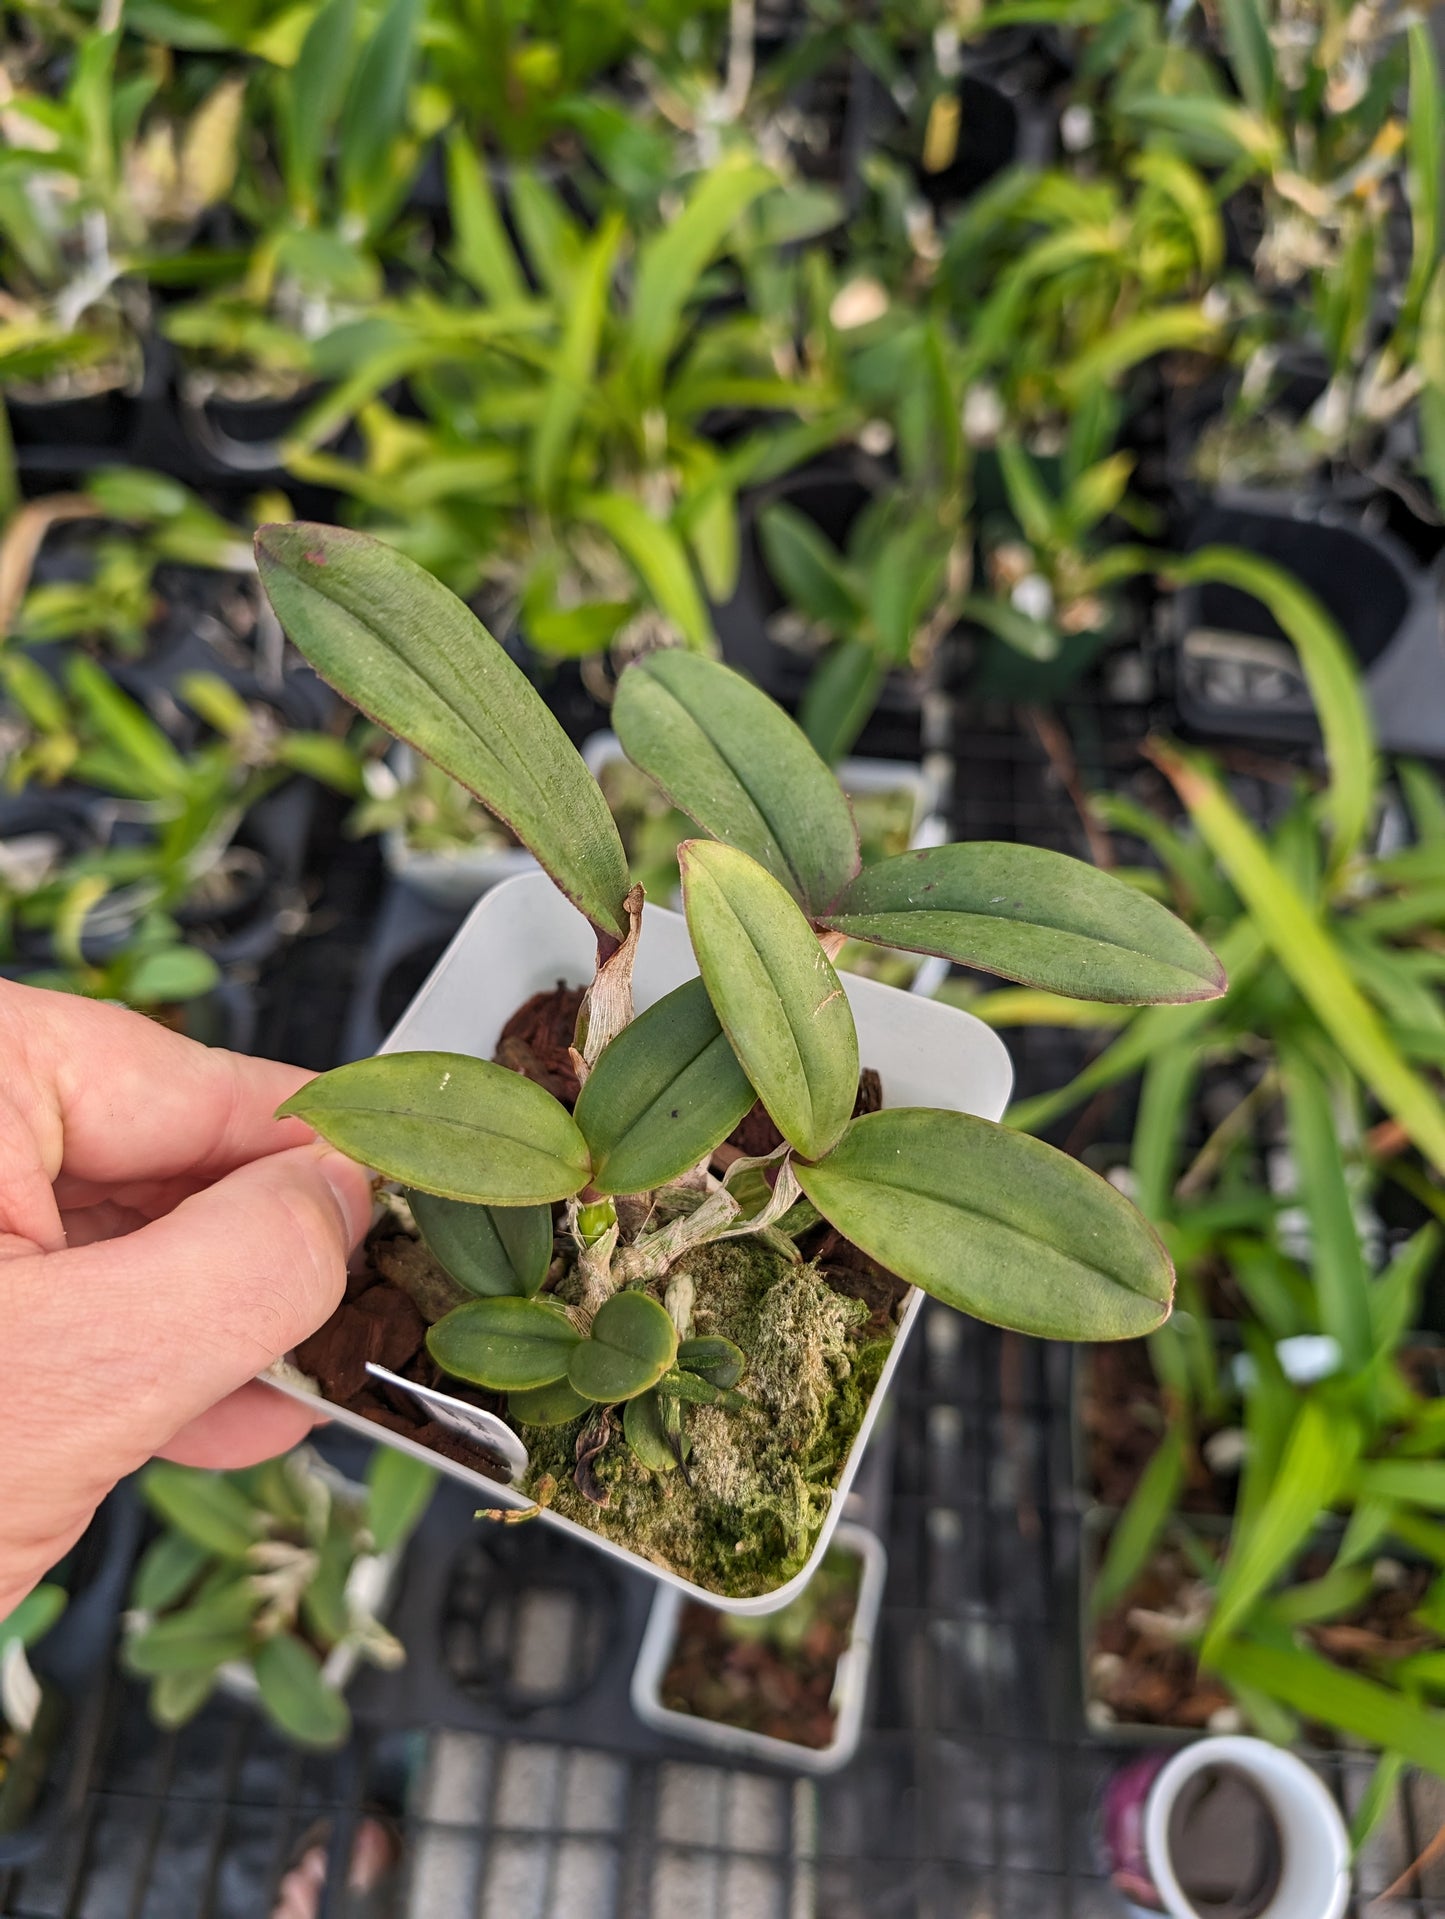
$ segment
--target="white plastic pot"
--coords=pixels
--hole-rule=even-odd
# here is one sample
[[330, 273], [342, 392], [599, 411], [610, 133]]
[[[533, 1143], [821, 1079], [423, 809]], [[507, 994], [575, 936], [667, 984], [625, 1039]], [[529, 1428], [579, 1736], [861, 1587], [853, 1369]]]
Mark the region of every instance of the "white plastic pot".
[[[392, 827], [382, 836], [383, 856], [389, 872], [403, 884], [443, 912], [462, 913], [494, 886], [515, 876], [539, 871], [534, 856], [524, 847], [515, 844], [495, 846], [480, 845], [425, 852], [411, 845], [403, 828]], [[415, 762], [410, 749], [400, 744], [388, 754], [387, 767], [401, 783], [409, 778]]]
[[[383, 1047], [383, 1052], [455, 1051], [490, 1060], [507, 1019], [530, 997], [559, 983], [582, 987], [594, 976], [595, 940], [592, 928], [540, 872], [506, 881], [478, 903]], [[1012, 1065], [1000, 1037], [971, 1014], [862, 978], [844, 975], [843, 982], [856, 1021], [862, 1062], [881, 1071], [885, 1106], [933, 1106], [1000, 1120], [1012, 1089]], [[560, 1515], [545, 1511], [538, 1520], [723, 1611], [760, 1615], [784, 1606], [805, 1586], [826, 1550], [924, 1295], [913, 1289], [811, 1556], [796, 1576], [768, 1594], [728, 1599], [679, 1577]], [[649, 905], [644, 916], [633, 979], [636, 1009], [640, 1012], [698, 973], [683, 916]], [[324, 1402], [336, 1422], [426, 1460], [472, 1487], [486, 1505], [526, 1506], [527, 1496], [341, 1407]], [[271, 1383], [314, 1407], [317, 1396], [296, 1384], [294, 1374], [272, 1378]]]
[[[1319, 1776], [1292, 1752], [1252, 1737], [1230, 1735], [1201, 1739], [1174, 1755], [1159, 1773], [1150, 1790], [1144, 1813], [1143, 1842], [1148, 1874], [1170, 1919], [1199, 1919], [1198, 1911], [1179, 1885], [1170, 1856], [1168, 1829], [1175, 1803], [1187, 1782], [1202, 1770], [1225, 1765], [1246, 1776], [1267, 1803], [1279, 1829], [1283, 1870], [1278, 1890], [1260, 1919], [1341, 1919], [1350, 1897], [1350, 1844], [1339, 1808]], [[1149, 1919], [1145, 1908], [1133, 1907], [1142, 1919]]]
[[834, 1736], [826, 1747], [812, 1748], [665, 1707], [660, 1691], [672, 1656], [685, 1595], [666, 1586], [655, 1596], [634, 1668], [630, 1695], [634, 1713], [646, 1724], [666, 1735], [708, 1747], [728, 1759], [752, 1760], [818, 1776], [839, 1770], [855, 1756], [862, 1733], [873, 1644], [886, 1581], [887, 1555], [877, 1536], [865, 1528], [845, 1521], [836, 1528], [831, 1547], [849, 1552], [863, 1563], [849, 1643], [839, 1661], [831, 1700], [835, 1714]]

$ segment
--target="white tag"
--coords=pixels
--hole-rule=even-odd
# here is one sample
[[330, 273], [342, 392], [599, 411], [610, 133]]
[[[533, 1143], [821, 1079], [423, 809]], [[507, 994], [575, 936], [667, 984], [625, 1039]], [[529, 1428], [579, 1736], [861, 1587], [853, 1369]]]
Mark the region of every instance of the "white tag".
[[373, 1362], [366, 1362], [367, 1374], [416, 1399], [439, 1424], [480, 1445], [508, 1469], [511, 1483], [516, 1483], [526, 1472], [530, 1462], [528, 1451], [515, 1432], [495, 1415], [437, 1390], [408, 1380]]
[[0, 1704], [5, 1722], [22, 1737], [28, 1735], [33, 1728], [42, 1700], [41, 1688], [29, 1664], [23, 1644], [16, 1638], [5, 1642], [0, 1651]]

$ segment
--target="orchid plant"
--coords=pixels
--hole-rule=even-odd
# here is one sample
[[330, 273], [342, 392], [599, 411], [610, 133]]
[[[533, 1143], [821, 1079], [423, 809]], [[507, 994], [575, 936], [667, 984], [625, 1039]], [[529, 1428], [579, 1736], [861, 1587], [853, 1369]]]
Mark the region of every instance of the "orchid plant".
[[[1109, 1185], [1047, 1145], [963, 1112], [895, 1109], [854, 1117], [861, 1066], [852, 1010], [832, 960], [845, 937], [938, 955], [1056, 990], [1114, 1001], [1205, 1001], [1225, 988], [1216, 958], [1167, 910], [1105, 874], [1042, 849], [991, 844], [937, 846], [861, 869], [854, 820], [837, 781], [795, 725], [759, 691], [724, 666], [681, 648], [651, 654], [622, 673], [613, 719], [625, 752], [701, 830], [680, 848], [683, 902], [699, 975], [634, 1017], [630, 981], [644, 907], [603, 795], [530, 684], [460, 601], [409, 559], [358, 533], [299, 523], [261, 528], [256, 542], [262, 581], [294, 643], [346, 696], [408, 740], [504, 820], [596, 931], [597, 961], [573, 1049], [582, 1091], [574, 1110], [503, 1066], [457, 1053], [405, 1053], [350, 1064], [313, 1080], [282, 1108], [407, 1190], [417, 1224], [440, 1263], [470, 1295], [431, 1327], [427, 1346], [446, 1374], [508, 1395], [510, 1415], [525, 1426], [574, 1423], [619, 1406], [632, 1452], [659, 1472], [683, 1460], [682, 1412], [699, 1404], [741, 1411], [748, 1354], [690, 1330], [691, 1286], [672, 1283], [684, 1256], [709, 1243], [761, 1235], [795, 1260], [789, 1226], [819, 1216], [897, 1275], [969, 1313], [1030, 1334], [1089, 1340], [1144, 1333], [1168, 1315], [1173, 1275], [1161, 1243]], [[713, 1178], [706, 1162], [760, 1100], [783, 1143]], [[553, 1266], [553, 1206], [561, 1203], [575, 1285], [570, 1306], [543, 1290]]]

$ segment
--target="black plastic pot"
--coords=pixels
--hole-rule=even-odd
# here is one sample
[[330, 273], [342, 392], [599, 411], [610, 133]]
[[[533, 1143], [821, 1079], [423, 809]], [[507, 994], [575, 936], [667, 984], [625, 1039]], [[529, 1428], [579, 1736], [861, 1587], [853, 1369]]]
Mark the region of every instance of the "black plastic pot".
[[0, 1869], [23, 1865], [55, 1847], [83, 1809], [104, 1711], [107, 1675], [141, 1525], [140, 1506], [124, 1484], [106, 1500], [86, 1534], [67, 1558], [64, 1582], [72, 1597], [55, 1628], [29, 1653], [30, 1663], [49, 1699], [37, 1731], [40, 1741], [27, 1759], [27, 1804], [22, 1813], [17, 1797], [10, 1810], [8, 1829], [0, 1829]]
[[14, 444], [21, 453], [34, 449], [73, 451], [86, 448], [105, 449], [114, 456], [125, 448], [133, 423], [135, 398], [124, 386], [119, 385], [104, 392], [72, 398], [21, 397], [11, 393], [5, 399]]
[[[1187, 543], [1190, 549], [1217, 544], [1234, 546], [1276, 563], [1310, 589], [1335, 617], [1358, 663], [1385, 751], [1445, 758], [1445, 651], [1438, 578], [1416, 566], [1407, 550], [1388, 534], [1371, 532], [1344, 515], [1299, 503], [1297, 509], [1243, 499], [1212, 504], [1194, 516]], [[1210, 584], [1184, 587], [1172, 604], [1178, 702], [1184, 722], [1198, 733], [1292, 742], [1317, 738], [1318, 725], [1298, 657], [1261, 603], [1235, 588]]]
[[[873, 495], [871, 467], [842, 458], [816, 462], [750, 497], [744, 504], [738, 583], [732, 598], [713, 614], [725, 661], [752, 679], [784, 707], [796, 712], [819, 656], [785, 646], [769, 632], [772, 625], [790, 604], [769, 571], [758, 531], [758, 515], [764, 507], [783, 500], [814, 522], [831, 545], [843, 551], [854, 523]], [[923, 749], [922, 691], [915, 675], [896, 670], [886, 678], [874, 713], [852, 751], [862, 756], [919, 759]]]

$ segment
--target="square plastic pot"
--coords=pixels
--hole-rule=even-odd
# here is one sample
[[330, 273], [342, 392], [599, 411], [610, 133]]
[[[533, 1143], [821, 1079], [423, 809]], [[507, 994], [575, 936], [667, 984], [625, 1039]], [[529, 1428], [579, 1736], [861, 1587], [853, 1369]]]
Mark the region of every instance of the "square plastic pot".
[[634, 1712], [644, 1724], [673, 1738], [706, 1747], [724, 1759], [753, 1761], [813, 1775], [835, 1772], [853, 1760], [861, 1740], [874, 1640], [886, 1582], [887, 1556], [879, 1539], [865, 1528], [845, 1521], [835, 1531], [832, 1548], [850, 1553], [862, 1563], [850, 1640], [838, 1663], [832, 1696], [835, 1719], [834, 1736], [826, 1747], [813, 1748], [665, 1707], [661, 1689], [672, 1657], [685, 1598], [676, 1590], [662, 1588], [654, 1599], [633, 1673], [630, 1698]]
[[[544, 874], [508, 880], [481, 899], [381, 1050], [388, 1052], [443, 1050], [491, 1059], [505, 1021], [530, 997], [563, 981], [576, 987], [590, 982], [596, 958], [593, 931]], [[1003, 1043], [993, 1031], [968, 1013], [847, 974], [842, 980], [856, 1021], [862, 1062], [882, 1071], [884, 1105], [937, 1107], [1000, 1120], [1011, 1094], [1012, 1066]], [[536, 1523], [559, 1528], [605, 1554], [726, 1612], [761, 1615], [786, 1605], [806, 1584], [826, 1551], [924, 1296], [915, 1288], [907, 1296], [899, 1327], [809, 1559], [795, 1576], [768, 1594], [724, 1599], [559, 1515], [544, 1511]], [[651, 905], [645, 913], [634, 973], [634, 1001], [640, 1012], [698, 973], [682, 915]], [[485, 1505], [527, 1506], [526, 1495], [329, 1402], [323, 1402], [338, 1423], [427, 1460], [473, 1487]], [[318, 1396], [281, 1375], [270, 1382], [313, 1406]]]

